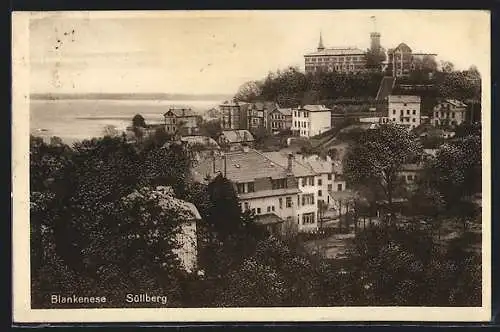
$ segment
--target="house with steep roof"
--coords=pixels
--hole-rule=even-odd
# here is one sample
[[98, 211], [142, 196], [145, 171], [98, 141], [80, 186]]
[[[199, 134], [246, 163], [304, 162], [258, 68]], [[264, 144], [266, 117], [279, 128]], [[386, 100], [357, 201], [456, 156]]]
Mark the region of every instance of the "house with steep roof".
[[448, 126], [455, 127], [465, 122], [466, 121], [467, 105], [459, 100], [450, 99], [446, 99], [438, 103], [433, 109], [431, 124], [437, 127], [440, 126]]
[[[298, 228], [298, 218], [296, 213], [298, 196], [300, 192], [296, 178], [293, 173], [291, 163], [284, 166], [275, 162], [259, 151], [249, 148], [239, 151], [235, 151], [209, 157], [194, 163], [192, 170], [192, 176], [197, 181], [206, 183], [219, 175], [223, 175], [233, 183], [243, 211], [251, 210], [258, 218], [263, 218], [268, 222], [272, 220], [279, 221], [272, 224], [280, 224], [279, 229], [283, 232], [296, 232]], [[271, 214], [275, 216], [265, 218], [260, 216]]]
[[164, 113], [164, 119], [165, 131], [169, 134], [190, 135], [194, 135], [199, 132], [198, 121], [198, 115], [190, 108], [169, 108], [169, 110]]
[[222, 149], [229, 151], [241, 150], [245, 146], [249, 147], [253, 147], [255, 139], [249, 130], [224, 130], [218, 138], [218, 142]]

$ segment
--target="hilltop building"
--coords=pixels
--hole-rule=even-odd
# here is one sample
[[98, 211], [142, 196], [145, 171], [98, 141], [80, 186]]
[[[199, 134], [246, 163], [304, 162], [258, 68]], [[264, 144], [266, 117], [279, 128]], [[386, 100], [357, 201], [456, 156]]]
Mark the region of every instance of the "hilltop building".
[[427, 58], [434, 60], [437, 54], [429, 53], [413, 53], [411, 48], [405, 43], [401, 43], [395, 48], [389, 49], [387, 53], [388, 57], [388, 65], [387, 67], [388, 73], [394, 77], [408, 77], [413, 70], [418, 69], [417, 67], [422, 65], [422, 62]]

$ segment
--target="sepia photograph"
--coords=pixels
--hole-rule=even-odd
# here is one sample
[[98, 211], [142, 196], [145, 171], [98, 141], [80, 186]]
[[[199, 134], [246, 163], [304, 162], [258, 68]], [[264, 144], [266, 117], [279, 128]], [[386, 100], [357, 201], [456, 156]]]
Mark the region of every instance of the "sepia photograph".
[[442, 320], [490, 320], [490, 90], [490, 15], [488, 11], [416, 10], [257, 10], [251, 11], [57, 12], [19, 12], [13, 14], [13, 243], [14, 317], [24, 321], [149, 321]]

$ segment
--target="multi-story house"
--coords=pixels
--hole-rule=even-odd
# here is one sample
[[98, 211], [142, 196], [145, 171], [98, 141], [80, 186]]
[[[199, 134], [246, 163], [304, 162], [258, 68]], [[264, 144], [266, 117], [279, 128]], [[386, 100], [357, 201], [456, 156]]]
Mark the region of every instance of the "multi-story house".
[[460, 125], [466, 121], [467, 105], [460, 101], [451, 99], [447, 99], [437, 104], [433, 109], [433, 114], [431, 123], [436, 127], [441, 125], [454, 126]]
[[405, 127], [409, 130], [416, 128], [420, 125], [421, 118], [420, 116], [421, 100], [420, 96], [402, 95], [389, 95], [388, 100], [388, 114], [389, 122], [394, 124], [401, 125]]
[[277, 104], [273, 102], [257, 102], [248, 104], [245, 108], [246, 112], [247, 124], [247, 129], [254, 131], [260, 128], [269, 128], [268, 118], [269, 120], [269, 114], [278, 108]]
[[221, 118], [221, 126], [223, 130], [247, 129], [247, 121], [246, 112], [242, 112], [242, 104], [236, 101], [226, 101], [219, 105], [220, 114]]
[[323, 105], [306, 105], [292, 110], [292, 131], [296, 136], [307, 137], [311, 137], [323, 133], [331, 128], [331, 110]]
[[170, 108], [164, 115], [164, 120], [165, 130], [168, 134], [191, 135], [197, 134], [199, 132], [198, 121], [199, 116], [190, 108]]
[[292, 127], [292, 108], [277, 108], [269, 113], [268, 120], [269, 128], [272, 133], [278, 133], [285, 130], [290, 130]]
[[285, 167], [273, 161], [260, 152], [250, 148], [246, 148], [241, 151], [229, 152], [222, 155], [215, 155], [195, 164], [193, 171], [193, 177], [199, 181], [205, 182], [221, 174], [232, 182], [237, 193], [243, 211], [249, 210], [255, 213], [257, 220], [261, 220], [268, 226], [269, 221], [276, 221], [280, 232], [297, 231], [296, 203], [300, 192], [297, 181], [292, 171], [292, 161], [291, 156]]
[[[291, 157], [291, 170], [297, 180], [300, 192], [297, 197], [296, 211], [297, 217], [297, 224], [299, 232], [308, 232], [317, 230], [323, 211], [327, 211], [333, 208], [333, 199], [332, 192], [345, 191], [345, 181], [340, 179], [338, 175], [338, 170], [331, 158], [323, 159], [315, 155], [306, 157], [298, 154]], [[274, 162], [282, 166], [287, 165], [290, 161], [290, 156], [282, 152], [268, 152], [264, 154]]]

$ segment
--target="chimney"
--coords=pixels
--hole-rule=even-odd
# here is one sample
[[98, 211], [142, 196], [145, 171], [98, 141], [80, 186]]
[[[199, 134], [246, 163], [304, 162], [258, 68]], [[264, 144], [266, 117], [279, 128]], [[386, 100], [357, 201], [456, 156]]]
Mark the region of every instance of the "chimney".
[[294, 158], [292, 153], [289, 153], [288, 155], [287, 172], [288, 173], [292, 173], [293, 169], [293, 158]]

